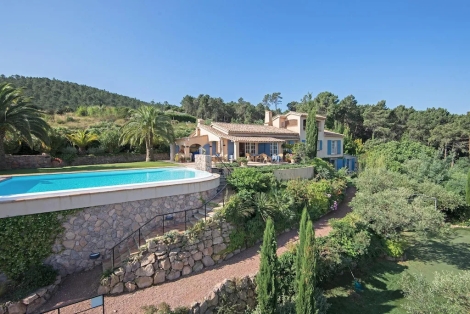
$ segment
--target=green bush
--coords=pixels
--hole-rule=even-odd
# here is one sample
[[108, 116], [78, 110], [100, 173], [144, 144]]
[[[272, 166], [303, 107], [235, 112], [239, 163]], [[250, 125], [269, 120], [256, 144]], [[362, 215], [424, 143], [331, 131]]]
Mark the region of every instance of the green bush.
[[396, 240], [384, 239], [383, 242], [385, 251], [388, 256], [396, 258], [399, 257], [403, 256], [404, 253], [407, 246], [406, 242], [402, 240]]
[[87, 150], [87, 154], [97, 156], [104, 155], [105, 153], [105, 148], [101, 146], [99, 147], [91, 147]]
[[[58, 212], [50, 212], [38, 214], [11, 217], [0, 219], [0, 251], [5, 253], [0, 254], [0, 271], [4, 273], [12, 280], [22, 280], [24, 274], [30, 269], [42, 264], [43, 260], [52, 253], [52, 247], [56, 238], [63, 230]], [[32, 238], [35, 243], [32, 244]], [[40, 271], [45, 268], [39, 268]]]
[[275, 176], [271, 173], [262, 173], [253, 168], [247, 167], [249, 168], [238, 168], [234, 169], [231, 175], [226, 180], [238, 191], [244, 190], [253, 192], [265, 192], [269, 191], [272, 185], [275, 181]]
[[54, 282], [57, 275], [57, 271], [50, 265], [43, 264], [39, 264], [32, 267], [24, 274], [21, 277], [21, 284], [27, 287], [36, 288], [47, 286]]
[[76, 158], [77, 156], [77, 152], [76, 148], [71, 146], [68, 146], [62, 149], [61, 150], [61, 154], [62, 160], [66, 162], [67, 164], [71, 164]]

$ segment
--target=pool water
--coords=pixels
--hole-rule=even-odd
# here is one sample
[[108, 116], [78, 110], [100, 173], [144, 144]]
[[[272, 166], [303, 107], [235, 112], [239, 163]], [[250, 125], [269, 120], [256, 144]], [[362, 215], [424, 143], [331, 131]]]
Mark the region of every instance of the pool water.
[[9, 178], [0, 182], [0, 197], [25, 194], [71, 190], [95, 188], [135, 184], [180, 180], [208, 177], [210, 174], [206, 172], [184, 168], [166, 168], [162, 169], [149, 169], [110, 171], [67, 173], [43, 175], [21, 176]]

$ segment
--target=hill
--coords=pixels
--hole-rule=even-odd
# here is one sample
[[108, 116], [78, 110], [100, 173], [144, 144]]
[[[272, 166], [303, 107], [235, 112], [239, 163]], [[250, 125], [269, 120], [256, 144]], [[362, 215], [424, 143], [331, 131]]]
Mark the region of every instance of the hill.
[[75, 83], [54, 79], [34, 77], [27, 77], [16, 75], [10, 76], [0, 75], [0, 83], [7, 82], [11, 83], [16, 87], [23, 87], [25, 95], [33, 98], [33, 103], [38, 107], [51, 113], [59, 111], [75, 111], [78, 106], [87, 106], [96, 105], [117, 107], [122, 106], [133, 108], [143, 105], [150, 104], [143, 101], [92, 87]]

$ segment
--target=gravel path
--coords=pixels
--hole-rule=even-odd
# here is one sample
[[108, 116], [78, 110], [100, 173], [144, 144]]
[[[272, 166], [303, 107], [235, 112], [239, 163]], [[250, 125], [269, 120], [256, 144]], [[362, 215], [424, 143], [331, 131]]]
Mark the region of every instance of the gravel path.
[[[105, 313], [124, 313], [129, 314], [133, 313], [140, 314], [144, 312], [140, 308], [145, 305], [156, 305], [162, 302], [168, 303], [171, 307], [184, 306], [189, 306], [192, 302], [201, 300], [212, 291], [215, 286], [226, 278], [241, 277], [257, 273], [259, 265], [259, 244], [236, 255], [230, 259], [218, 265], [207, 268], [200, 272], [193, 275], [182, 277], [177, 280], [168, 282], [131, 293], [114, 296], [105, 296]], [[88, 280], [96, 279], [98, 274], [88, 274], [97, 271], [93, 270], [87, 273], [77, 274], [78, 276], [70, 276], [65, 279], [58, 292], [42, 308], [51, 308], [63, 303], [69, 303], [76, 299], [93, 296], [96, 292], [95, 284], [82, 280], [81, 276]], [[326, 235], [332, 230], [327, 221], [332, 218], [342, 218], [351, 210], [348, 204], [355, 193], [355, 188], [351, 187], [346, 190], [346, 198], [339, 206], [337, 211], [331, 212], [315, 223], [315, 233], [317, 237]], [[296, 229], [278, 236], [278, 255], [287, 250], [286, 243], [297, 240], [298, 233]], [[76, 297], [71, 298], [70, 288]], [[75, 287], [79, 287], [80, 293]]]

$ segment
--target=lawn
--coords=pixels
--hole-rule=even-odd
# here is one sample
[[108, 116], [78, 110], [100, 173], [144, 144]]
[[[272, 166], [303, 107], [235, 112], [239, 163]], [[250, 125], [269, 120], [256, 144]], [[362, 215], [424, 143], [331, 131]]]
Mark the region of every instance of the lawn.
[[444, 241], [435, 239], [424, 241], [414, 240], [411, 246], [407, 251], [408, 260], [404, 262], [392, 262], [381, 260], [369, 265], [363, 266], [359, 269], [353, 270], [355, 276], [361, 279], [365, 286], [365, 291], [358, 294], [352, 288], [352, 275], [346, 272], [325, 286], [325, 291], [329, 303], [332, 303], [329, 313], [358, 313], [365, 314], [388, 313], [399, 314], [406, 313], [400, 306], [404, 301], [398, 283], [399, 279], [404, 272], [421, 273], [431, 280], [436, 271], [453, 271], [470, 270], [470, 229], [455, 229], [455, 234]]
[[4, 171], [0, 171], [0, 175], [15, 175], [34, 174], [45, 173], [68, 172], [87, 171], [110, 170], [126, 169], [139, 168], [157, 168], [164, 167], [175, 166], [174, 164], [166, 162], [158, 161], [152, 162], [137, 162], [123, 163], [105, 164], [89, 165], [75, 166], [71, 166], [52, 168], [23, 169], [8, 170]]

